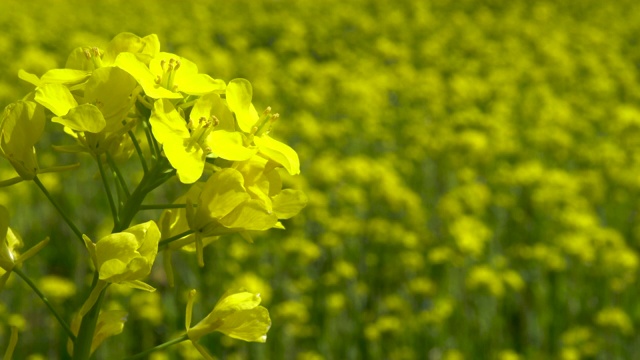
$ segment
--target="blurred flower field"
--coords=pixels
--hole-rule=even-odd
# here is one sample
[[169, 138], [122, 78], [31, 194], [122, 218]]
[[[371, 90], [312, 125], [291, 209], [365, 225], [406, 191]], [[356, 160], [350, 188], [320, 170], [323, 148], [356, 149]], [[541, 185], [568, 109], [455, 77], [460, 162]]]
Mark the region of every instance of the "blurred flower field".
[[[37, 75], [65, 64], [67, 54], [77, 46], [103, 46], [115, 35], [126, 30], [140, 35], [157, 34], [165, 49], [198, 63], [202, 71], [226, 81], [239, 77], [252, 81], [257, 109], [270, 106], [280, 113], [277, 135], [300, 153], [302, 175], [285, 177], [285, 183], [308, 194], [310, 203], [300, 215], [283, 223], [287, 230], [270, 230], [250, 244], [237, 235], [226, 236], [206, 247], [204, 269], [192, 263], [193, 253], [174, 253], [176, 288], [169, 288], [162, 265], [155, 267], [149, 281], [163, 292], [139, 293], [123, 288], [108, 299], [109, 307], [130, 312], [124, 333], [106, 340], [98, 359], [116, 359], [161, 343], [183, 329], [186, 293], [196, 281], [205, 284], [194, 310], [202, 315], [225, 289], [236, 286], [260, 293], [273, 321], [266, 344], [249, 344], [217, 335], [200, 340], [218, 359], [501, 359], [630, 359], [640, 352], [640, 6], [636, 1], [471, 1], [298, 0], [178, 1], [1, 1], [0, 10], [0, 106], [4, 107], [30, 88], [16, 76], [20, 68]], [[20, 282], [12, 278], [0, 295], [0, 354], [8, 341], [9, 324], [22, 330], [15, 359], [53, 359], [66, 354], [64, 336], [44, 309], [30, 305], [39, 300]], [[86, 259], [78, 242], [69, 240], [67, 245], [46, 246], [39, 261], [24, 266], [39, 277], [41, 289], [68, 315], [83, 305], [74, 295], [86, 281]], [[53, 231], [52, 237], [65, 238], [73, 235], [30, 183], [0, 189], [0, 203], [7, 206], [28, 248]], [[97, 230], [107, 227], [102, 214], [87, 210], [106, 206], [106, 200], [95, 195], [96, 173], [74, 172], [41, 176], [54, 196], [64, 194], [67, 188], [82, 189], [82, 196], [65, 197], [66, 206], [81, 216], [83, 228]], [[199, 354], [187, 346], [152, 355], [151, 359], [199, 359]], [[0, 181], [15, 176], [7, 161], [0, 161]], [[39, 158], [42, 165], [69, 158], [69, 154]], [[47, 139], [36, 147], [49, 150], [57, 139]], [[159, 219], [159, 211], [148, 211], [149, 219]]]

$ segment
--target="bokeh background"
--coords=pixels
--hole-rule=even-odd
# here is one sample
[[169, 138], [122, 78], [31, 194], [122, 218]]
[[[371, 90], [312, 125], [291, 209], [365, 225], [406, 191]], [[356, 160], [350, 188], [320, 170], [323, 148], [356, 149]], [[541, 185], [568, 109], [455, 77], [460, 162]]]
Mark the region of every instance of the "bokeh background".
[[[158, 35], [164, 49], [195, 61], [203, 72], [226, 81], [242, 76], [253, 83], [256, 108], [270, 106], [281, 115], [274, 134], [299, 151], [303, 175], [286, 179], [288, 185], [306, 191], [311, 201], [302, 214], [285, 223], [286, 231], [271, 230], [251, 244], [231, 235], [207, 247], [205, 269], [196, 267], [193, 253], [176, 256], [177, 287], [168, 289], [161, 267], [148, 280], [161, 291], [154, 293], [114, 290], [108, 306], [130, 312], [124, 333], [108, 340], [99, 351], [99, 359], [117, 359], [169, 339], [182, 331], [186, 290], [199, 287], [195, 319], [205, 315], [226, 288], [240, 286], [261, 293], [274, 321], [266, 344], [248, 344], [213, 334], [201, 341], [218, 359], [631, 359], [640, 354], [640, 289], [638, 285], [640, 238], [640, 3], [632, 0], [600, 1], [427, 0], [217, 1], [0, 1], [0, 105], [4, 107], [31, 89], [17, 78], [19, 68], [40, 75], [50, 68], [63, 67], [68, 53], [77, 46], [103, 46], [120, 31]], [[0, 202], [12, 210], [12, 226], [21, 233], [28, 247], [50, 234], [53, 242], [25, 267], [68, 317], [82, 304], [87, 276], [87, 256], [34, 185], [29, 183], [0, 189]], [[9, 323], [22, 327], [16, 359], [64, 359], [63, 334], [38, 300], [19, 279], [13, 279], [0, 295], [0, 349], [6, 346]], [[43, 181], [92, 235], [107, 227], [108, 209], [89, 161], [86, 169], [43, 177]], [[53, 138], [37, 144], [42, 165], [78, 160], [51, 153]], [[151, 359], [197, 359], [197, 353], [185, 345], [154, 355]], [[6, 161], [1, 161], [0, 180], [14, 176]], [[143, 213], [139, 219], [158, 219], [158, 212]], [[167, 192], [177, 194], [185, 189], [169, 184]]]

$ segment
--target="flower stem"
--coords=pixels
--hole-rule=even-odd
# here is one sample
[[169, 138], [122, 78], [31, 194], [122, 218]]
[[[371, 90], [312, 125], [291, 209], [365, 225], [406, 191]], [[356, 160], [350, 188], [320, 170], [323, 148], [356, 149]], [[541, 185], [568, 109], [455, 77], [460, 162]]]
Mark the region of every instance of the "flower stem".
[[141, 162], [141, 165], [145, 174], [148, 172], [148, 169], [146, 161], [141, 149], [138, 141], [135, 135], [132, 130], [128, 130], [128, 134], [132, 141], [135, 149]]
[[140, 205], [139, 209], [142, 210], [155, 210], [174, 209], [181, 209], [186, 208], [186, 204], [149, 204], [147, 205]]
[[195, 232], [194, 230], [189, 229], [189, 230], [171, 237], [163, 240], [159, 242], [158, 247], [160, 248], [166, 246], [170, 243], [174, 241], [178, 240]]
[[120, 186], [120, 187], [128, 199], [129, 196], [130, 198], [130, 192], [128, 188], [127, 184], [120, 170], [110, 154], [107, 151], [106, 155], [107, 161], [109, 165], [116, 177]]
[[22, 272], [22, 270], [17, 267], [13, 269], [14, 274], [15, 273], [25, 281], [31, 288], [41, 299], [45, 304], [71, 339], [75, 343], [76, 337], [73, 333], [68, 325], [62, 318], [54, 308], [47, 298], [38, 288], [31, 280], [27, 275]]
[[124, 205], [120, 214], [119, 221], [114, 224], [113, 232], [119, 232], [127, 228], [139, 210], [142, 203], [147, 194], [171, 178], [175, 173], [174, 171], [168, 172], [167, 171], [168, 162], [163, 158], [160, 159], [149, 172], [144, 175], [142, 180], [134, 190]]
[[113, 218], [114, 224], [118, 222], [118, 214], [117, 210], [112, 193], [109, 183], [107, 181], [105, 172], [102, 163], [100, 156], [98, 156], [96, 160], [103, 183], [105, 190], [109, 203]]
[[18, 338], [18, 331], [16, 327], [12, 325], [11, 329], [11, 333], [8, 345], [3, 358], [5, 360], [11, 360], [13, 356], [13, 352], [16, 346]]
[[47, 190], [36, 175], [33, 180], [43, 193], [57, 210], [59, 214], [60, 214], [71, 229], [79, 240], [82, 246], [85, 247], [84, 241], [82, 237], [82, 233], [71, 220], [68, 216], [51, 196]]
[[189, 339], [187, 334], [184, 334], [184, 335], [154, 347], [146, 350], [142, 352], [127, 358], [124, 359], [127, 360], [132, 360], [141, 358], [153, 352], [157, 351], [162, 350], [168, 347], [179, 343], [185, 341]]
[[[101, 307], [106, 288], [101, 291], [96, 302], [82, 319], [80, 327], [78, 331], [78, 336], [74, 345], [73, 360], [89, 360], [91, 353], [91, 347]], [[97, 284], [97, 272], [94, 276], [94, 288]]]

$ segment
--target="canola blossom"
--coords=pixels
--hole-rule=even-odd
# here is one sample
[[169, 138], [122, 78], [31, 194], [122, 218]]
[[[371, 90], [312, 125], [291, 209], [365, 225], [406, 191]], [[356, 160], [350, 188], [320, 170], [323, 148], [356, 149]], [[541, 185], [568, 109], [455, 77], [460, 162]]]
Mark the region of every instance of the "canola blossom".
[[[17, 76], [33, 87], [23, 99], [6, 106], [0, 120], [0, 155], [8, 161], [19, 176], [0, 182], [0, 187], [13, 186], [23, 181], [31, 181], [57, 212], [74, 237], [83, 244], [90, 261], [91, 281], [77, 284], [53, 275], [41, 280], [48, 297], [20, 266], [47, 244], [48, 238], [20, 254], [24, 241], [9, 225], [9, 210], [0, 204], [0, 291], [15, 272], [40, 298], [66, 335], [67, 353], [75, 360], [88, 360], [107, 338], [123, 333], [129, 311], [105, 306], [105, 299], [115, 292], [142, 290], [152, 293], [158, 289], [158, 278], [153, 269], [159, 250], [163, 250], [166, 275], [171, 286], [176, 285], [170, 252], [181, 248], [197, 250], [197, 263], [204, 267], [204, 247], [221, 236], [238, 232], [250, 240], [248, 233], [283, 227], [279, 220], [292, 218], [305, 207], [307, 200], [302, 190], [284, 189], [277, 169], [283, 168], [292, 174], [299, 174], [299, 161], [294, 149], [274, 140], [266, 145], [257, 140], [257, 121], [262, 120], [260, 137], [272, 130], [270, 110], [260, 119], [251, 103], [251, 84], [245, 79], [232, 79], [228, 90], [225, 82], [200, 72], [196, 64], [175, 54], [163, 52], [157, 35], [141, 37], [131, 33], [121, 33], [113, 38], [104, 49], [94, 46], [76, 47], [68, 57], [64, 68], [50, 69], [40, 76], [21, 69]], [[94, 241], [81, 228], [97, 229], [98, 222], [92, 226], [74, 219], [69, 210], [48, 189], [47, 173], [66, 173], [88, 164], [54, 165], [43, 169], [39, 167], [35, 149], [43, 138], [54, 141], [53, 150], [60, 153], [89, 154], [97, 174], [95, 186], [104, 188], [105, 207], [88, 210], [92, 216], [106, 209], [111, 215], [111, 232]], [[187, 320], [187, 333], [131, 355], [138, 358], [189, 339], [202, 355], [211, 358], [206, 348], [197, 342], [205, 334], [218, 331], [236, 339], [264, 343], [271, 323], [267, 309], [259, 305], [261, 297], [247, 292], [227, 293], [207, 317], [192, 328]], [[149, 206], [163, 211], [159, 225], [153, 220], [137, 221], [145, 207], [143, 202], [175, 177], [178, 185], [190, 184], [187, 195], [178, 198], [172, 203]], [[60, 313], [58, 302], [77, 296], [76, 285], [89, 287], [82, 304], [72, 317]], [[18, 349], [16, 326], [12, 326], [12, 338], [5, 357], [10, 358]], [[63, 292], [48, 285], [55, 280], [67, 287]], [[45, 152], [48, 165], [55, 156]], [[76, 189], [69, 188], [68, 196], [74, 196]], [[190, 320], [193, 298], [188, 305]], [[57, 244], [68, 239], [55, 237]]]
[[205, 359], [213, 359], [197, 342], [201, 337], [212, 332], [217, 331], [233, 338], [251, 342], [266, 342], [268, 330], [271, 326], [271, 320], [267, 309], [259, 305], [261, 301], [260, 295], [241, 290], [235, 291], [229, 291], [222, 296], [208, 315], [191, 328], [193, 304], [196, 293], [193, 289], [189, 294], [185, 320], [188, 338]]

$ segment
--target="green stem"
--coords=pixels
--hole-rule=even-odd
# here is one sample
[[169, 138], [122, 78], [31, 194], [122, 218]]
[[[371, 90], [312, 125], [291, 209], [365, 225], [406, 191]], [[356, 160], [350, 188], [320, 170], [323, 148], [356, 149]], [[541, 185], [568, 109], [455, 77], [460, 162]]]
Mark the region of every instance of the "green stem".
[[128, 199], [129, 196], [130, 198], [130, 192], [128, 188], [127, 184], [124, 178], [117, 165], [109, 153], [107, 151], [106, 155], [108, 164], [114, 173], [122, 190]]
[[186, 208], [186, 204], [150, 204], [146, 205], [140, 205], [139, 210], [155, 210], [174, 209], [179, 209]]
[[151, 131], [151, 127], [149, 122], [148, 119], [144, 119], [143, 121], [145, 133], [147, 140], [149, 148], [150, 149], [152, 153], [152, 157], [154, 160], [162, 158], [161, 157], [161, 153], [157, 144], [153, 136]]
[[[73, 360], [89, 360], [91, 353], [91, 347], [101, 307], [105, 292], [105, 289], [103, 289], [94, 305], [83, 318], [78, 332], [78, 336], [74, 345]], [[96, 285], [97, 273], [94, 276], [94, 286]]]
[[106, 175], [104, 170], [100, 156], [98, 156], [97, 161], [98, 166], [105, 190], [109, 203], [113, 218], [114, 224], [118, 222], [118, 215], [116, 206], [113, 197], [111, 189], [107, 181]]
[[21, 182], [24, 180], [19, 176], [13, 178], [1, 181], [0, 182], [0, 188], [10, 186]]
[[141, 149], [138, 141], [135, 135], [132, 130], [129, 130], [128, 133], [132, 141], [139, 158], [141, 162], [142, 167], [145, 174], [149, 171], [148, 170], [147, 164]]
[[54, 308], [47, 298], [38, 288], [31, 280], [27, 275], [23, 273], [21, 269], [17, 268], [14, 268], [13, 271], [15, 273], [25, 281], [31, 288], [41, 299], [45, 304], [71, 339], [75, 343], [76, 337], [73, 333], [68, 325], [62, 318]]
[[77, 237], [83, 247], [85, 246], [81, 231], [80, 231], [67, 215], [57, 203], [58, 202], [54, 201], [50, 194], [36, 175], [33, 180], [43, 193], [57, 210], [59, 214], [60, 214], [71, 229]]
[[160, 248], [166, 246], [170, 243], [174, 241], [178, 240], [195, 232], [194, 230], [189, 229], [189, 230], [171, 237], [163, 240], [159, 242], [158, 247]]
[[127, 360], [132, 360], [141, 358], [153, 352], [157, 351], [162, 350], [168, 347], [179, 343], [185, 341], [189, 339], [187, 334], [185, 334], [180, 337], [169, 341], [154, 347], [146, 350], [142, 352], [127, 358], [124, 359]]
[[139, 210], [142, 203], [147, 194], [168, 180], [174, 175], [174, 171], [166, 172], [168, 163], [165, 158], [161, 158], [148, 173], [146, 173], [141, 181], [135, 189], [124, 205], [120, 215], [119, 221], [114, 224], [113, 232], [119, 232], [127, 228]]

